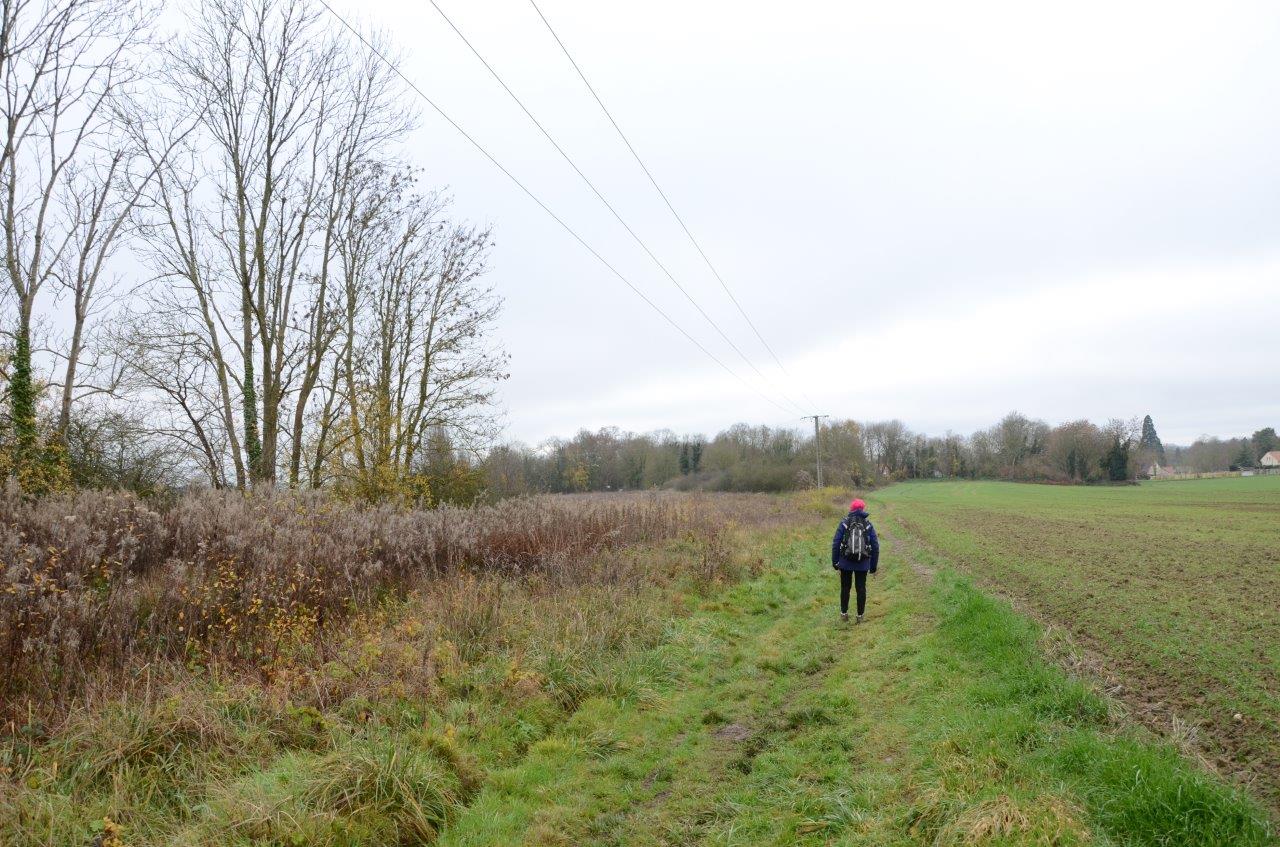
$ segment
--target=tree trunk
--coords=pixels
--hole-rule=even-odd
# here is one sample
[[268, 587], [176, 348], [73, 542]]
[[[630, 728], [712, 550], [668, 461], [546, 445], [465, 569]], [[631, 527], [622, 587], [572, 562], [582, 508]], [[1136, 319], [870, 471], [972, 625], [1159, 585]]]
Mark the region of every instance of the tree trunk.
[[16, 329], [15, 349], [10, 384], [12, 424], [17, 448], [16, 464], [25, 464], [34, 461], [38, 440], [35, 409], [35, 392], [32, 375], [31, 350], [30, 340], [32, 303], [28, 301], [21, 304], [18, 325]]
[[253, 358], [253, 340], [249, 292], [246, 285], [244, 292], [244, 301], [242, 306], [243, 348], [243, 378], [242, 397], [244, 440], [245, 451], [247, 455], [250, 486], [256, 486], [262, 479], [261, 461], [262, 453], [257, 414], [257, 398]]
[[57, 427], [57, 437], [65, 448], [67, 445], [67, 433], [69, 426], [80, 355], [83, 347], [83, 333], [86, 317], [84, 305], [80, 292], [76, 292], [74, 309], [75, 313], [73, 333], [68, 353]]

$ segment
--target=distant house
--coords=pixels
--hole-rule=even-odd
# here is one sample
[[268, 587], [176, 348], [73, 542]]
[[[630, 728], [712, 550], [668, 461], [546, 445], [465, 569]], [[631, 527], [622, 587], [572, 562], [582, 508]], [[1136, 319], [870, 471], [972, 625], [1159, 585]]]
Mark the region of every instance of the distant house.
[[1264, 467], [1280, 467], [1280, 450], [1274, 450], [1263, 455], [1260, 460], [1260, 465]]

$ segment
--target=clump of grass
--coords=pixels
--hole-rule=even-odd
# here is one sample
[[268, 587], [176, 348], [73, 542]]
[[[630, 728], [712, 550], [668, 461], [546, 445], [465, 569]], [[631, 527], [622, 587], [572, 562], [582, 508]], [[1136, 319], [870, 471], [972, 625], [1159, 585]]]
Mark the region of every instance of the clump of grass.
[[1065, 737], [1059, 745], [1045, 753], [1046, 763], [1053, 771], [1071, 783], [1105, 831], [1129, 834], [1146, 833], [1146, 839], [1134, 835], [1125, 843], [1138, 844], [1232, 845], [1273, 844], [1269, 824], [1257, 806], [1205, 772], [1190, 766], [1171, 745], [1140, 744], [1128, 737], [1105, 741], [1096, 735], [1078, 733]]
[[446, 764], [458, 780], [459, 792], [463, 802], [469, 802], [480, 789], [486, 778], [485, 772], [473, 758], [462, 751], [454, 739], [450, 735], [427, 731], [421, 736], [420, 745]]
[[[153, 790], [181, 781], [185, 772], [239, 755], [246, 737], [216, 702], [193, 690], [186, 690], [162, 699], [148, 707], [139, 708], [123, 703], [110, 703], [92, 713], [78, 713], [58, 734], [55, 745], [68, 785], [74, 793], [80, 794], [117, 780], [126, 769]], [[190, 760], [198, 756], [199, 763]]]
[[269, 760], [279, 739], [267, 710], [259, 700], [241, 691], [234, 696], [191, 686], [176, 688], [148, 703], [116, 701], [71, 714], [50, 741], [32, 748], [30, 755], [5, 779], [0, 779], [0, 843], [22, 845], [86, 843], [109, 829], [102, 820], [117, 821], [123, 843], [158, 843], [154, 835], [188, 818], [197, 801], [192, 794], [205, 782], [241, 768], [258, 766]]
[[717, 727], [728, 723], [728, 718], [717, 709], [712, 708], [703, 713], [701, 720], [703, 725]]
[[469, 798], [476, 786], [465, 782], [450, 757], [431, 744], [413, 745], [402, 739], [352, 738], [326, 754], [289, 753], [265, 770], [251, 774], [219, 790], [209, 801], [206, 817], [177, 840], [190, 846], [258, 843], [323, 847], [353, 847], [364, 844], [428, 844]]
[[936, 834], [933, 843], [937, 845], [978, 845], [1006, 843], [1034, 843], [1067, 846], [1093, 844], [1092, 835], [1081, 820], [1081, 812], [1058, 797], [1041, 797], [1026, 801], [1001, 794], [962, 809]]

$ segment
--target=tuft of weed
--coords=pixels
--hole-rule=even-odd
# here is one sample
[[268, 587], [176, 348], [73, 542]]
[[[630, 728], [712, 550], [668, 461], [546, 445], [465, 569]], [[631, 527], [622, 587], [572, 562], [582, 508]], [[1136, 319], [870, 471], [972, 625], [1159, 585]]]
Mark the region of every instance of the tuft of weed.
[[1001, 793], [990, 797], [971, 797], [935, 792], [923, 797], [909, 830], [937, 847], [959, 847], [963, 845], [1008, 844], [1041, 844], [1070, 847], [1095, 843], [1092, 835], [1081, 819], [1081, 812], [1059, 797], [1043, 796], [1020, 798]]
[[421, 746], [429, 751], [446, 764], [458, 780], [459, 795], [463, 803], [469, 803], [485, 782], [486, 774], [474, 758], [464, 753], [457, 744], [453, 735], [449, 733], [439, 733], [427, 730], [423, 732], [420, 739]]
[[311, 847], [355, 847], [362, 844], [428, 844], [464, 804], [468, 791], [453, 763], [432, 744], [412, 745], [402, 739], [350, 738], [325, 755], [297, 752], [285, 754], [274, 765], [220, 788], [208, 801], [206, 818], [178, 839], [191, 847], [237, 844], [307, 845]]
[[241, 755], [243, 747], [261, 733], [237, 722], [227, 711], [227, 701], [196, 689], [177, 689], [173, 694], [150, 704], [111, 703], [94, 712], [76, 713], [45, 753], [46, 760], [67, 763], [58, 782], [77, 795], [108, 785], [128, 785], [143, 794], [180, 785], [194, 773]]
[[703, 725], [717, 727], [728, 723], [728, 719], [719, 710], [712, 708], [703, 713], [701, 720]]

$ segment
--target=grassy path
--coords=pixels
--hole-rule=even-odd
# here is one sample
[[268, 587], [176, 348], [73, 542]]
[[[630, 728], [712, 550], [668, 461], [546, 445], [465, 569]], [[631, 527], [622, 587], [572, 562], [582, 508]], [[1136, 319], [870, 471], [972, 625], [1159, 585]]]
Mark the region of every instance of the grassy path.
[[815, 556], [825, 539], [809, 533], [781, 542], [772, 552], [772, 564], [759, 579], [732, 588], [688, 619], [672, 625], [669, 640], [651, 654], [657, 682], [635, 697], [591, 699], [514, 767], [499, 772], [440, 837], [445, 845], [572, 845], [953, 844], [1242, 845], [1271, 843], [1263, 817], [1254, 806], [1171, 751], [1116, 725], [1103, 699], [1040, 660], [1034, 628], [946, 572], [930, 585], [889, 551], [881, 576], [872, 581], [868, 623], [853, 628], [835, 621], [832, 572]]

